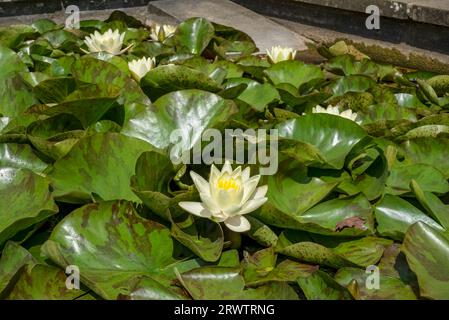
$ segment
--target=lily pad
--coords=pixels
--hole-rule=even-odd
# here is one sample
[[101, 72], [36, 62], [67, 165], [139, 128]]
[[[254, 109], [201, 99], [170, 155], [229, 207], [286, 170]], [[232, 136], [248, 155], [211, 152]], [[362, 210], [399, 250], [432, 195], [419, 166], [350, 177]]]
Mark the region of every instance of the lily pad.
[[416, 300], [416, 296], [411, 287], [405, 284], [398, 278], [388, 276], [380, 275], [379, 282], [379, 286], [377, 289], [374, 285], [370, 286], [366, 284], [371, 282], [371, 278], [367, 278], [373, 274], [362, 269], [352, 268], [341, 268], [335, 276], [336, 281], [343, 286], [349, 286], [354, 279], [357, 283], [357, 287], [359, 292], [356, 298], [360, 300]]
[[68, 289], [66, 285], [67, 276], [63, 270], [55, 267], [44, 265], [37, 265], [33, 266], [29, 266], [21, 273], [17, 282], [11, 290], [8, 296], [8, 299], [15, 300], [74, 300], [86, 295], [87, 292], [79, 289]]
[[53, 168], [49, 174], [54, 190], [53, 195], [60, 200], [76, 203], [86, 203], [95, 196], [103, 200], [123, 199], [133, 201], [140, 202], [139, 198], [133, 193], [130, 187], [130, 179], [134, 172], [135, 163], [142, 153], [153, 148], [143, 141], [116, 133], [107, 133], [103, 134], [97, 134], [83, 138], [72, 148], [68, 154], [54, 163]]
[[312, 114], [284, 122], [277, 126], [281, 138], [304, 142], [313, 146], [319, 150], [321, 157], [327, 162], [321, 166], [325, 168], [340, 169], [343, 167], [346, 157], [354, 146], [366, 136], [366, 132], [362, 128], [352, 121], [336, 116], [325, 114]]
[[74, 265], [79, 266], [81, 281], [105, 299], [117, 299], [122, 295], [131, 296], [139, 292], [144, 293], [146, 298], [181, 298], [178, 294], [170, 288], [170, 271], [175, 265], [176, 261], [173, 257], [173, 243], [168, 229], [158, 223], [139, 217], [133, 208], [132, 204], [127, 202], [114, 201], [87, 205], [71, 213], [55, 227], [49, 240], [44, 246], [43, 250], [55, 262], [64, 267], [68, 265]]
[[28, 70], [26, 66], [14, 51], [10, 49], [0, 45], [0, 113], [6, 116], [18, 116], [29, 107], [36, 102], [36, 101], [31, 91], [23, 81], [19, 74], [21, 72], [27, 72]]
[[375, 208], [375, 215], [377, 223], [378, 223], [377, 230], [381, 236], [385, 236], [397, 240], [402, 240], [409, 227], [419, 221], [421, 221], [429, 225], [438, 229], [443, 229], [440, 225], [427, 215], [417, 208], [405, 200], [399, 197], [390, 195], [386, 195], [383, 199]]
[[317, 66], [313, 65], [306, 65], [299, 61], [283, 61], [273, 65], [269, 68], [264, 71], [268, 77], [275, 86], [281, 84], [290, 84], [297, 89], [302, 85], [314, 80], [324, 79], [324, 74], [321, 69]]
[[6, 293], [5, 292], [7, 288], [14, 279], [17, 273], [21, 271], [24, 266], [34, 264], [35, 260], [29, 252], [18, 244], [14, 242], [8, 242], [3, 249], [2, 256], [0, 260], [0, 297], [4, 297]]
[[0, 144], [0, 168], [28, 169], [34, 172], [39, 173], [45, 170], [48, 165], [39, 158], [34, 152], [30, 146], [21, 144], [6, 144]]
[[297, 300], [298, 298], [294, 290], [287, 284], [283, 282], [279, 283], [275, 282], [264, 285], [257, 288], [253, 288], [245, 289], [245, 283], [243, 278], [239, 273], [239, 269], [234, 268], [212, 267], [203, 267], [178, 275], [178, 278], [184, 287], [195, 300], [230, 300]]
[[26, 169], [2, 168], [0, 171], [0, 246], [19, 232], [35, 224], [43, 221], [58, 212], [58, 208], [54, 201], [51, 193], [48, 179]]
[[447, 280], [449, 267], [447, 256], [449, 253], [449, 239], [448, 235], [421, 222], [417, 222], [409, 228], [404, 239], [402, 249], [406, 256], [411, 269], [416, 273], [420, 288], [420, 292], [423, 297], [434, 299], [449, 299], [449, 289], [447, 285], [448, 279]]
[[142, 88], [153, 101], [168, 93], [180, 90], [193, 89], [197, 89], [215, 93], [221, 90], [221, 86], [206, 74], [200, 71], [180, 65], [164, 65], [149, 71], [141, 81]]
[[210, 22], [203, 18], [192, 18], [185, 21], [178, 26], [176, 33], [174, 36], [174, 40], [177, 46], [183, 51], [191, 53], [196, 55], [200, 55], [207, 46], [212, 39], [215, 30], [213, 25]]
[[146, 141], [159, 149], [164, 149], [170, 146], [174, 146], [170, 156], [174, 158], [179, 158], [201, 140], [204, 130], [215, 126], [222, 122], [226, 121], [235, 111], [235, 107], [232, 101], [226, 100], [217, 95], [208, 92], [197, 90], [184, 90], [171, 93], [164, 96], [159, 99], [149, 108], [138, 114], [124, 125], [122, 132], [126, 135]]

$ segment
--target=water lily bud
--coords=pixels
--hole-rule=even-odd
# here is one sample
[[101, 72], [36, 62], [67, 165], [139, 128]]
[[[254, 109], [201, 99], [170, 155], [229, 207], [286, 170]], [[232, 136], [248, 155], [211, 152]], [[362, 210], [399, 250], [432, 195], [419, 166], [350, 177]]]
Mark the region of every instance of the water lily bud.
[[176, 31], [177, 30], [177, 26], [169, 25], [163, 24], [165, 25], [160, 25], [156, 23], [152, 25], [151, 32], [150, 36], [152, 40], [161, 42], [173, 35]]
[[297, 53], [297, 51], [292, 49], [293, 48], [286, 48], [279, 46], [275, 46], [270, 49], [272, 50], [267, 50], [267, 55], [271, 63], [278, 63], [278, 62], [290, 60], [294, 60]]
[[358, 114], [349, 109], [342, 112], [340, 112], [338, 106], [334, 106], [336, 107], [330, 105], [327, 109], [322, 107], [319, 105], [315, 107], [312, 110], [313, 113], [323, 113], [330, 114], [342, 117], [353, 121], [359, 123], [356, 121]]
[[130, 70], [134, 78], [138, 81], [139, 81], [151, 70], [156, 66], [156, 62], [155, 58], [147, 58], [143, 58], [134, 60], [128, 63], [129, 70]]

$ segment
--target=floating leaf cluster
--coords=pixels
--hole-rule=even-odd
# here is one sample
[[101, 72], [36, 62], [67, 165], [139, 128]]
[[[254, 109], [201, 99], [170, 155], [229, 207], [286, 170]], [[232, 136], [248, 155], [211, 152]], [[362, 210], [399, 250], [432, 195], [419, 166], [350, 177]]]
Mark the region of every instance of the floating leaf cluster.
[[[174, 27], [147, 25], [117, 10], [105, 21], [81, 21], [79, 30], [70, 30], [47, 19], [0, 29], [0, 299], [449, 299], [449, 180], [449, 113], [449, 76], [406, 70], [377, 63], [344, 43], [317, 49], [326, 58], [322, 64], [309, 64], [293, 58], [293, 49], [283, 59], [257, 54], [256, 44], [246, 33], [199, 18], [189, 19]], [[261, 177], [260, 186], [267, 186], [267, 201], [257, 210], [244, 215], [251, 228], [243, 233], [232, 232], [220, 222], [189, 214], [178, 205], [201, 200], [191, 175], [192, 170], [208, 181], [210, 165], [174, 165], [170, 157], [172, 131], [179, 130], [188, 138], [182, 149], [190, 150], [201, 141], [201, 134], [208, 129], [277, 129], [279, 134], [279, 160], [277, 174]], [[68, 266], [79, 269], [81, 286], [72, 290], [66, 286]], [[109, 33], [118, 39], [107, 53]], [[257, 165], [250, 165], [251, 176], [258, 174]], [[377, 273], [380, 281], [371, 281]]]

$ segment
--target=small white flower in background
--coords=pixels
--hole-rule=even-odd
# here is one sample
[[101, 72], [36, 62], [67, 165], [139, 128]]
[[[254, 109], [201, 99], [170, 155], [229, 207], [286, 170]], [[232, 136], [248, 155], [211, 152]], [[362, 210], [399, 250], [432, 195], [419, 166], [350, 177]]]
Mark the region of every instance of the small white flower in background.
[[208, 182], [195, 172], [191, 172], [191, 176], [200, 195], [202, 202], [180, 202], [179, 206], [190, 213], [204, 218], [208, 218], [218, 222], [223, 222], [231, 230], [237, 232], [245, 232], [251, 229], [250, 222], [242, 215], [255, 211], [267, 201], [266, 195], [268, 187], [267, 185], [257, 188], [261, 175], [250, 177], [250, 167], [244, 169], [240, 166], [233, 171], [230, 162], [227, 160], [220, 172], [213, 164], [211, 167], [210, 177]]
[[156, 62], [155, 58], [147, 58], [143, 57], [145, 58], [138, 59], [128, 62], [128, 65], [129, 69], [136, 80], [138, 81], [142, 78], [151, 70], [156, 66]]
[[90, 53], [101, 52], [107, 52], [114, 55], [119, 55], [127, 50], [132, 46], [130, 46], [123, 50], [121, 50], [125, 37], [125, 33], [120, 34], [119, 30], [114, 30], [114, 32], [110, 29], [101, 35], [97, 30], [91, 35], [86, 37], [84, 41], [88, 48]]
[[283, 61], [290, 60], [294, 60], [297, 53], [297, 51], [292, 49], [293, 48], [288, 48], [279, 46], [275, 46], [270, 49], [272, 50], [267, 50], [267, 55], [269, 59], [272, 63], [277, 63]]
[[156, 23], [151, 26], [151, 32], [150, 36], [152, 40], [161, 42], [173, 35], [176, 31], [177, 30], [177, 26], [171, 25], [160, 25]]
[[359, 123], [356, 121], [358, 114], [349, 109], [344, 111], [340, 113], [338, 106], [334, 106], [336, 107], [330, 105], [327, 109], [322, 107], [319, 105], [315, 107], [312, 110], [313, 113], [323, 113], [330, 114], [342, 117], [353, 121]]

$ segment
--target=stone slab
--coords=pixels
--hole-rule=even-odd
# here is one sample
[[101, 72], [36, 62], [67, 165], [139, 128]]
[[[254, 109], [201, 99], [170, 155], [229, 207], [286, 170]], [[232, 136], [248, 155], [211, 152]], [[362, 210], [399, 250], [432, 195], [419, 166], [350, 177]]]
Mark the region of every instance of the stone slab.
[[253, 38], [260, 51], [263, 52], [272, 47], [278, 45], [286, 47], [291, 47], [297, 50], [307, 50], [307, 40], [298, 34], [267, 18], [237, 4], [227, 0], [162, 0], [158, 1], [151, 1], [149, 4], [149, 13], [156, 9], [164, 12], [180, 21], [193, 17], [204, 17], [216, 23], [233, 27], [246, 33]]
[[131, 7], [146, 6], [150, 0], [0, 0], [0, 17], [8, 17], [29, 15], [42, 14], [48, 14], [64, 10], [68, 5], [77, 5], [81, 11], [105, 10], [117, 8], [127, 8]]
[[449, 0], [290, 0], [290, 1], [335, 8], [345, 10], [359, 12], [366, 12], [366, 8], [371, 5], [375, 5], [379, 7], [381, 16], [391, 18], [408, 20], [407, 19], [419, 22], [444, 26], [449, 26]]
[[410, 3], [414, 2], [414, 0], [290, 0], [290, 1], [322, 6], [351, 11], [360, 12], [366, 12], [367, 7], [371, 5], [377, 6], [380, 10], [381, 16], [394, 18], [399, 19], [409, 19], [408, 11], [408, 7]]

